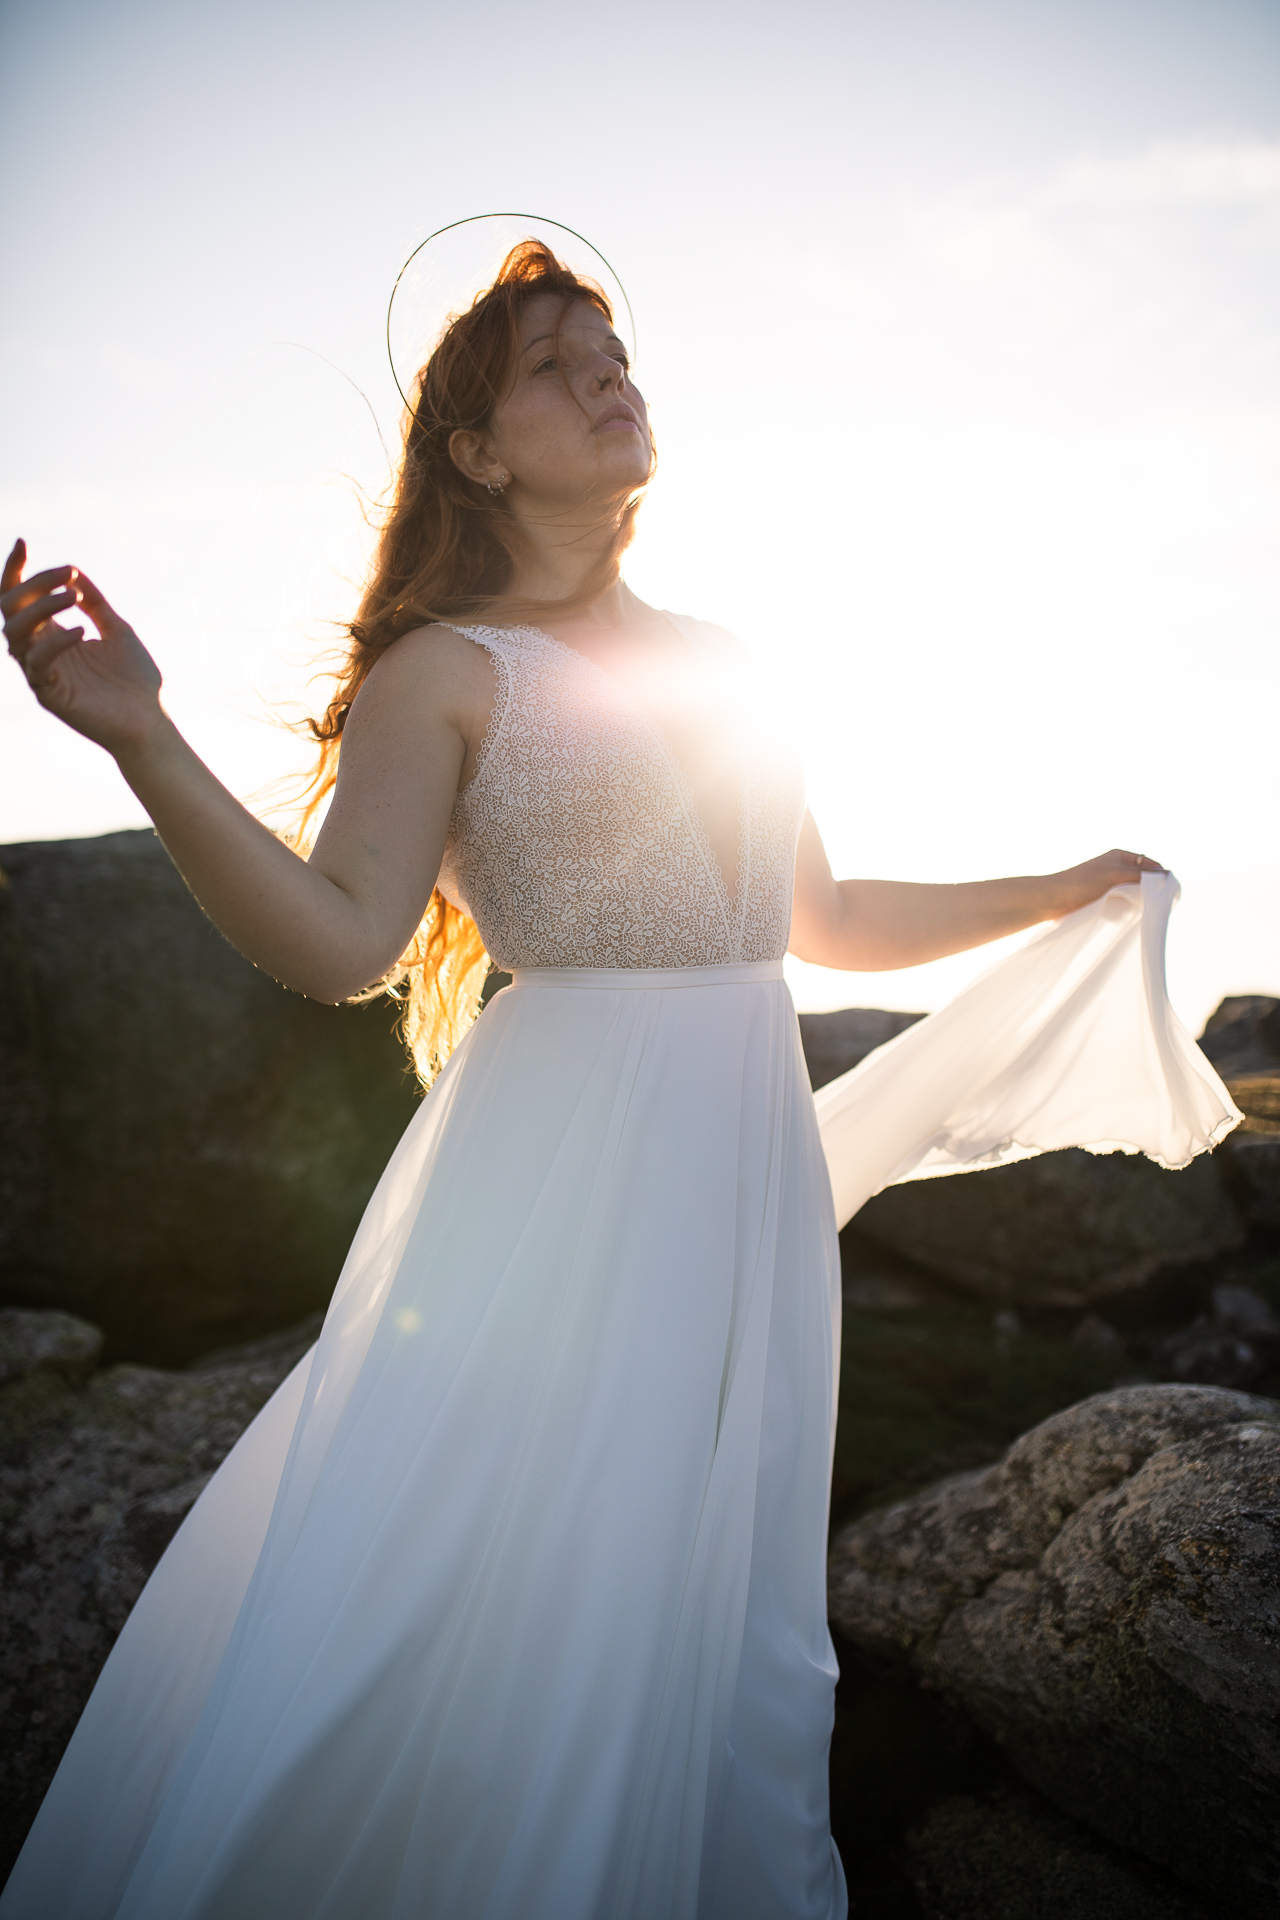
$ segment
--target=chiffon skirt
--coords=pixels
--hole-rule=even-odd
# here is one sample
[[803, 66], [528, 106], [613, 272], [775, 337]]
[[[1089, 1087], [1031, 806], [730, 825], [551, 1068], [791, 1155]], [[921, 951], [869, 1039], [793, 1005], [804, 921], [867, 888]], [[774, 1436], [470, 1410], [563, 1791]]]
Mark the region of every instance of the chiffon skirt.
[[1146, 1150], [1176, 1165], [1234, 1124], [1228, 1095], [1168, 1010], [1162, 971], [1164, 921], [1177, 888], [1160, 876], [1075, 914], [813, 1100], [780, 964], [655, 973], [524, 973], [488, 1006], [406, 1132], [358, 1230], [319, 1341], [247, 1431], [179, 1530], [118, 1640], [0, 1904], [3, 1920], [809, 1920], [843, 1920], [845, 1884], [829, 1835], [826, 1769], [835, 1669], [825, 1618], [824, 1556], [840, 1318], [836, 1224], [886, 1181], [1071, 1143]]

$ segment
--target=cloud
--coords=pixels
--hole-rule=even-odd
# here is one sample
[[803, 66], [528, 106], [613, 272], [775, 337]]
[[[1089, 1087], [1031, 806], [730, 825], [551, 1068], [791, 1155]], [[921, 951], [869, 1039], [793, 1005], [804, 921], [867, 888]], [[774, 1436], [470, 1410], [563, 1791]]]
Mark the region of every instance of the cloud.
[[1082, 159], [1068, 167], [1053, 198], [1060, 203], [1095, 205], [1233, 205], [1267, 203], [1280, 209], [1280, 143], [1251, 140], [1219, 141], [1157, 142], [1135, 155]]

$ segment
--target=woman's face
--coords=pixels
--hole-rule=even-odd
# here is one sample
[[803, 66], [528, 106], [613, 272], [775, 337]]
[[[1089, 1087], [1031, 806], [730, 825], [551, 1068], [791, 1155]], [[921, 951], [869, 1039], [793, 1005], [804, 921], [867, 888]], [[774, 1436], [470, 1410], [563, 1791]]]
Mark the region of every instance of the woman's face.
[[627, 351], [604, 315], [588, 301], [575, 301], [567, 307], [560, 296], [542, 295], [530, 300], [521, 317], [521, 347], [509, 389], [496, 407], [483, 441], [513, 478], [508, 486], [513, 505], [580, 506], [586, 498], [601, 501], [619, 498], [649, 479], [652, 453], [645, 399], [629, 378]]

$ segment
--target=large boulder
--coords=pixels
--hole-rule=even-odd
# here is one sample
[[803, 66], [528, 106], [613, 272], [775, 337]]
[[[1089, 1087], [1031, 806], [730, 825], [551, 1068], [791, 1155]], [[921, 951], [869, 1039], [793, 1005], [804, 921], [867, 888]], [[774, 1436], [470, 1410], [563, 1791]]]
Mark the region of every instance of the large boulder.
[[1074, 1818], [1168, 1869], [1241, 1915], [1274, 1915], [1280, 1883], [1280, 1403], [1206, 1387], [1150, 1386], [1112, 1390], [1056, 1415], [1017, 1441], [998, 1465], [960, 1476], [846, 1529], [832, 1546], [829, 1593], [832, 1622], [864, 1655], [906, 1664], [923, 1685], [945, 1690], [1001, 1747], [1028, 1780]]
[[201, 1490], [249, 1422], [317, 1336], [320, 1314], [280, 1336], [208, 1359], [186, 1373], [123, 1365], [85, 1376], [102, 1344], [101, 1331], [64, 1313], [22, 1312], [0, 1316], [4, 1384], [0, 1385], [0, 1511], [4, 1520], [0, 1595], [0, 1879], [13, 1861], [109, 1650], [149, 1574]]
[[1138, 1155], [1097, 1155], [1072, 1148], [981, 1172], [909, 1182], [877, 1193], [854, 1217], [854, 1231], [981, 1297], [1013, 1305], [1083, 1308], [1142, 1284], [1161, 1266], [1210, 1257], [1241, 1241], [1243, 1229], [1216, 1157], [1203, 1155], [1182, 1171], [1169, 1171]]
[[0, 1082], [0, 1300], [14, 1306], [67, 1308], [103, 1328], [112, 1354], [164, 1365], [284, 1326], [326, 1302], [365, 1202], [418, 1101], [388, 1003], [329, 1008], [286, 991], [237, 954], [205, 918], [151, 831], [0, 848]]
[[1274, 1232], [1280, 1229], [1280, 1128], [1273, 1134], [1258, 1133], [1249, 1123], [1233, 1132], [1217, 1151], [1229, 1187], [1245, 1219], [1251, 1224]]
[[798, 1016], [802, 1043], [812, 1087], [815, 1091], [856, 1066], [870, 1053], [925, 1016], [921, 1014], [891, 1010], [848, 1008], [826, 1013], [803, 1013]]
[[1222, 1001], [1209, 1019], [1198, 1043], [1227, 1085], [1246, 1119], [1241, 1132], [1280, 1138], [1280, 998], [1265, 995], [1231, 996]]

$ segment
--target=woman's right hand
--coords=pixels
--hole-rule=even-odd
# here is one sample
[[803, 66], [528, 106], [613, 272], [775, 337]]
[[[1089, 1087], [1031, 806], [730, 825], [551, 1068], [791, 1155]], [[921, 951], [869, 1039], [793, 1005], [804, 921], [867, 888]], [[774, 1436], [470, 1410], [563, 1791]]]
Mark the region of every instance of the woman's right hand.
[[[0, 607], [9, 648], [41, 705], [75, 730], [117, 755], [142, 745], [164, 719], [159, 697], [162, 679], [159, 669], [130, 626], [118, 616], [91, 581], [71, 565], [50, 569], [23, 580], [26, 544], [18, 539], [0, 575]], [[86, 639], [84, 626], [60, 627], [54, 616], [74, 609], [89, 617], [99, 637]]]

